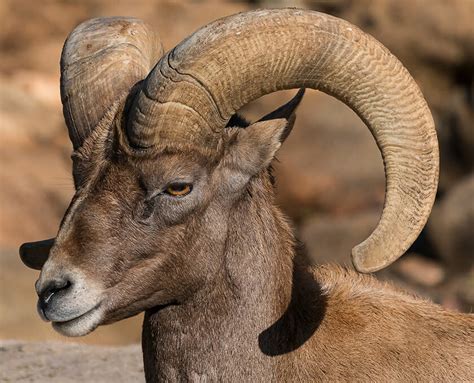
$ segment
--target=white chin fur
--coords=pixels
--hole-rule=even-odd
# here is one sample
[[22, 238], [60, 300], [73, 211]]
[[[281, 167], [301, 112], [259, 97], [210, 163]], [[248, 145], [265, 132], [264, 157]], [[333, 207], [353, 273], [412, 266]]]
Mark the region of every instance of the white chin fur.
[[103, 313], [100, 306], [82, 315], [77, 318], [67, 321], [63, 322], [53, 322], [52, 325], [55, 330], [61, 334], [66, 336], [73, 337], [77, 337], [86, 335], [94, 330], [99, 326], [101, 322], [103, 317]]

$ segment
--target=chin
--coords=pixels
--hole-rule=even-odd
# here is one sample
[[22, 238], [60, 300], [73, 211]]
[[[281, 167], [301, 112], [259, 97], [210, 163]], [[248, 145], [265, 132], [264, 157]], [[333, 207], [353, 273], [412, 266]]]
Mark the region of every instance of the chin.
[[103, 321], [103, 313], [100, 306], [94, 308], [82, 315], [76, 318], [66, 321], [53, 321], [52, 324], [53, 328], [59, 333], [65, 336], [72, 337], [77, 337], [86, 335], [90, 333], [96, 329]]

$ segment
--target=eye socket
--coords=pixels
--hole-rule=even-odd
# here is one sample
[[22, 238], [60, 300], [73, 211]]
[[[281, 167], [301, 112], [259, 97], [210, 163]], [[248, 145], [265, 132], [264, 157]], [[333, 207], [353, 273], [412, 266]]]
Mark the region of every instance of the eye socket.
[[193, 185], [188, 183], [179, 182], [175, 182], [168, 185], [166, 189], [164, 191], [165, 193], [174, 197], [181, 197], [185, 196], [191, 192], [193, 187]]

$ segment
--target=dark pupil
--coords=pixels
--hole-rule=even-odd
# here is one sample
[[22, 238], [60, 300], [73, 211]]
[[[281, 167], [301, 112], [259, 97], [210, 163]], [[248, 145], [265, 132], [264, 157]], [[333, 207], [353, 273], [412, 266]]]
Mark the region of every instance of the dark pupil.
[[187, 188], [187, 184], [183, 183], [176, 183], [171, 185], [171, 190], [172, 188], [174, 192], [175, 191], [179, 192], [183, 191]]

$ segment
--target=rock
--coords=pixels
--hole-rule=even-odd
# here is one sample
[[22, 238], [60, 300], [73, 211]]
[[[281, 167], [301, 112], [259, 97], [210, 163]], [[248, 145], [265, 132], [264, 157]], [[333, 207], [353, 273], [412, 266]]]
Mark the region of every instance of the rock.
[[474, 309], [474, 269], [471, 269], [470, 271], [460, 275], [451, 275], [450, 278], [437, 289], [441, 297], [440, 302], [444, 307], [458, 311], [472, 313]]
[[460, 182], [448, 192], [445, 196], [434, 208], [428, 224], [428, 235], [440, 257], [444, 260], [451, 271], [460, 273], [467, 272], [474, 266], [474, 173]]
[[470, 272], [466, 273], [463, 277], [458, 279], [457, 296], [463, 307], [466, 312], [473, 312], [474, 308], [474, 269], [471, 269]]
[[335, 217], [331, 215], [319, 214], [314, 215], [303, 224], [300, 233], [300, 237], [303, 242], [312, 260], [317, 264], [328, 263], [337, 263], [347, 265], [351, 265], [350, 254], [353, 247], [366, 239], [375, 227], [380, 217], [380, 213], [375, 211], [369, 211], [350, 216], [343, 216]]
[[213, 20], [248, 9], [248, 5], [236, 2], [227, 2], [201, 1], [197, 2], [143, 1], [121, 1], [112, 3], [99, 0], [93, 0], [77, 2], [60, 1], [48, 2], [38, 6], [27, 1], [3, 0], [0, 4], [0, 17], [2, 24], [0, 31], [0, 48], [4, 53], [0, 62], [0, 72], [8, 72], [20, 69], [34, 69], [57, 74], [59, 70], [59, 59], [64, 42], [71, 30], [80, 23], [88, 18], [124, 15], [141, 18], [145, 20], [155, 27], [162, 39], [166, 50], [170, 49], [192, 32]]
[[404, 279], [416, 284], [426, 287], [433, 287], [439, 285], [445, 279], [445, 273], [442, 267], [439, 263], [415, 253], [408, 253], [392, 266], [393, 271], [399, 274]]
[[59, 222], [73, 192], [70, 170], [70, 147], [62, 120], [60, 103], [52, 95], [52, 86], [57, 90], [57, 78], [38, 73], [23, 72], [10, 76], [0, 76], [1, 87], [0, 96], [0, 161], [2, 165], [0, 169], [0, 210], [0, 247], [7, 248], [19, 246], [21, 242], [54, 236]]
[[0, 381], [23, 383], [29, 382], [42, 383], [77, 383], [90, 382], [99, 383], [112, 382], [116, 383], [145, 382], [144, 376], [141, 347], [137, 345], [120, 347], [107, 347], [89, 346], [77, 344], [55, 343], [50, 342], [42, 343], [31, 343], [11, 341], [0, 341]]
[[[1, 88], [0, 95], [0, 132], [2, 140], [10, 142], [29, 143], [33, 141], [54, 141], [64, 130], [58, 86], [60, 76], [52, 76], [30, 71], [19, 71], [12, 75], [0, 75]], [[60, 144], [65, 144], [67, 140], [63, 140]], [[64, 138], [68, 137], [64, 133]]]

